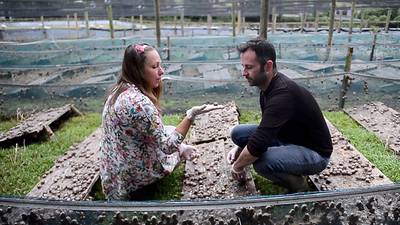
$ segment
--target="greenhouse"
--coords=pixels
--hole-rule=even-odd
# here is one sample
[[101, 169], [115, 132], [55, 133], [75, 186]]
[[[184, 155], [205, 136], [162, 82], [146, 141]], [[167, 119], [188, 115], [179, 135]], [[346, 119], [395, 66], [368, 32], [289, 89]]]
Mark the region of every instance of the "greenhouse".
[[[201, 0], [197, 1], [179, 0], [130, 1], [124, 0], [0, 0], [0, 224], [287, 224], [400, 224], [400, 2], [395, 0], [372, 1], [306, 0]], [[184, 143], [195, 147], [199, 154], [198, 159], [184, 161], [170, 174], [149, 185], [149, 189], [139, 198], [128, 201], [108, 200], [104, 194], [100, 172], [99, 150], [104, 127], [102, 114], [108, 94], [122, 75], [124, 53], [128, 46], [144, 43], [158, 51], [161, 61], [162, 73], [160, 105], [163, 125], [179, 126], [187, 109], [204, 104], [213, 106], [217, 109], [197, 116], [188, 132]], [[230, 135], [233, 128], [239, 124], [259, 124], [263, 117], [260, 108], [260, 88], [249, 84], [244, 75], [243, 56], [238, 50], [238, 46], [254, 38], [265, 39], [275, 47], [277, 70], [310, 92], [320, 107], [330, 133], [333, 149], [328, 166], [322, 172], [306, 176], [309, 189], [293, 193], [258, 174], [252, 165], [246, 166], [244, 183], [233, 179], [230, 171], [232, 166], [226, 161], [228, 153], [235, 145]]]

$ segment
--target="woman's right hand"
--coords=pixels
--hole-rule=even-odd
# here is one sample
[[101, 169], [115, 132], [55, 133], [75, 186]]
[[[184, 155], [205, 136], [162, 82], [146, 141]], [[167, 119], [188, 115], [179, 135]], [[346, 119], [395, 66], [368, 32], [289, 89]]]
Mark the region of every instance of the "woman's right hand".
[[206, 104], [199, 106], [195, 106], [188, 110], [187, 109], [186, 116], [189, 120], [194, 121], [195, 117], [198, 115], [209, 112], [215, 110], [224, 108], [224, 106], [222, 105], [217, 106], [211, 105], [207, 105]]
[[198, 151], [195, 147], [191, 145], [187, 145], [182, 143], [179, 148], [179, 154], [181, 158], [181, 159], [188, 160], [192, 160], [198, 157], [198, 155], [197, 151]]

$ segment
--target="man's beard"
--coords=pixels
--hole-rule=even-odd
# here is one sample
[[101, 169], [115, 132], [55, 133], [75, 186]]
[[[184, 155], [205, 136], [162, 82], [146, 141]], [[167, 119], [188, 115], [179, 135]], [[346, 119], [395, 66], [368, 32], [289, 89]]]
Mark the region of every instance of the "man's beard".
[[261, 86], [267, 82], [267, 75], [265, 74], [265, 70], [262, 68], [258, 74], [254, 78], [248, 79], [247, 80], [250, 86], [256, 86], [260, 87]]

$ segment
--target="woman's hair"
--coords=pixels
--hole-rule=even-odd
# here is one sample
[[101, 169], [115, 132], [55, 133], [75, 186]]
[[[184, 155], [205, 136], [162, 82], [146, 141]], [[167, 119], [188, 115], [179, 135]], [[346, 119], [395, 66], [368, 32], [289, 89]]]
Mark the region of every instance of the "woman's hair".
[[144, 68], [146, 60], [146, 56], [148, 52], [156, 50], [152, 46], [145, 44], [136, 44], [134, 45], [129, 45], [125, 50], [124, 56], [122, 64], [122, 70], [121, 74], [118, 78], [117, 83], [111, 88], [110, 95], [112, 95], [109, 104], [110, 108], [114, 104], [119, 95], [128, 88], [128, 84], [133, 84], [146, 96], [150, 99], [160, 112], [160, 105], [159, 101], [161, 94], [162, 88], [161, 83], [157, 88], [153, 88], [144, 78]]

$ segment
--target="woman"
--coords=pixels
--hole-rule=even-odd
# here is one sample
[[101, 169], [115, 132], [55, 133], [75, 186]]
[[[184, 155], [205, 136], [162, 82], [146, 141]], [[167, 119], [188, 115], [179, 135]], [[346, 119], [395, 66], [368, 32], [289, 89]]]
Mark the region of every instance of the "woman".
[[129, 199], [132, 193], [139, 189], [145, 190], [146, 186], [171, 173], [181, 159], [191, 160], [196, 150], [193, 146], [181, 144], [196, 115], [211, 111], [218, 108], [204, 105], [194, 107], [187, 111], [186, 116], [175, 129], [167, 131], [162, 123], [160, 109], [161, 79], [164, 72], [158, 52], [151, 46], [144, 44], [129, 45], [125, 51], [122, 66], [122, 72], [106, 101], [102, 115], [103, 123], [103, 135], [100, 148], [100, 173], [104, 192], [108, 200]]

